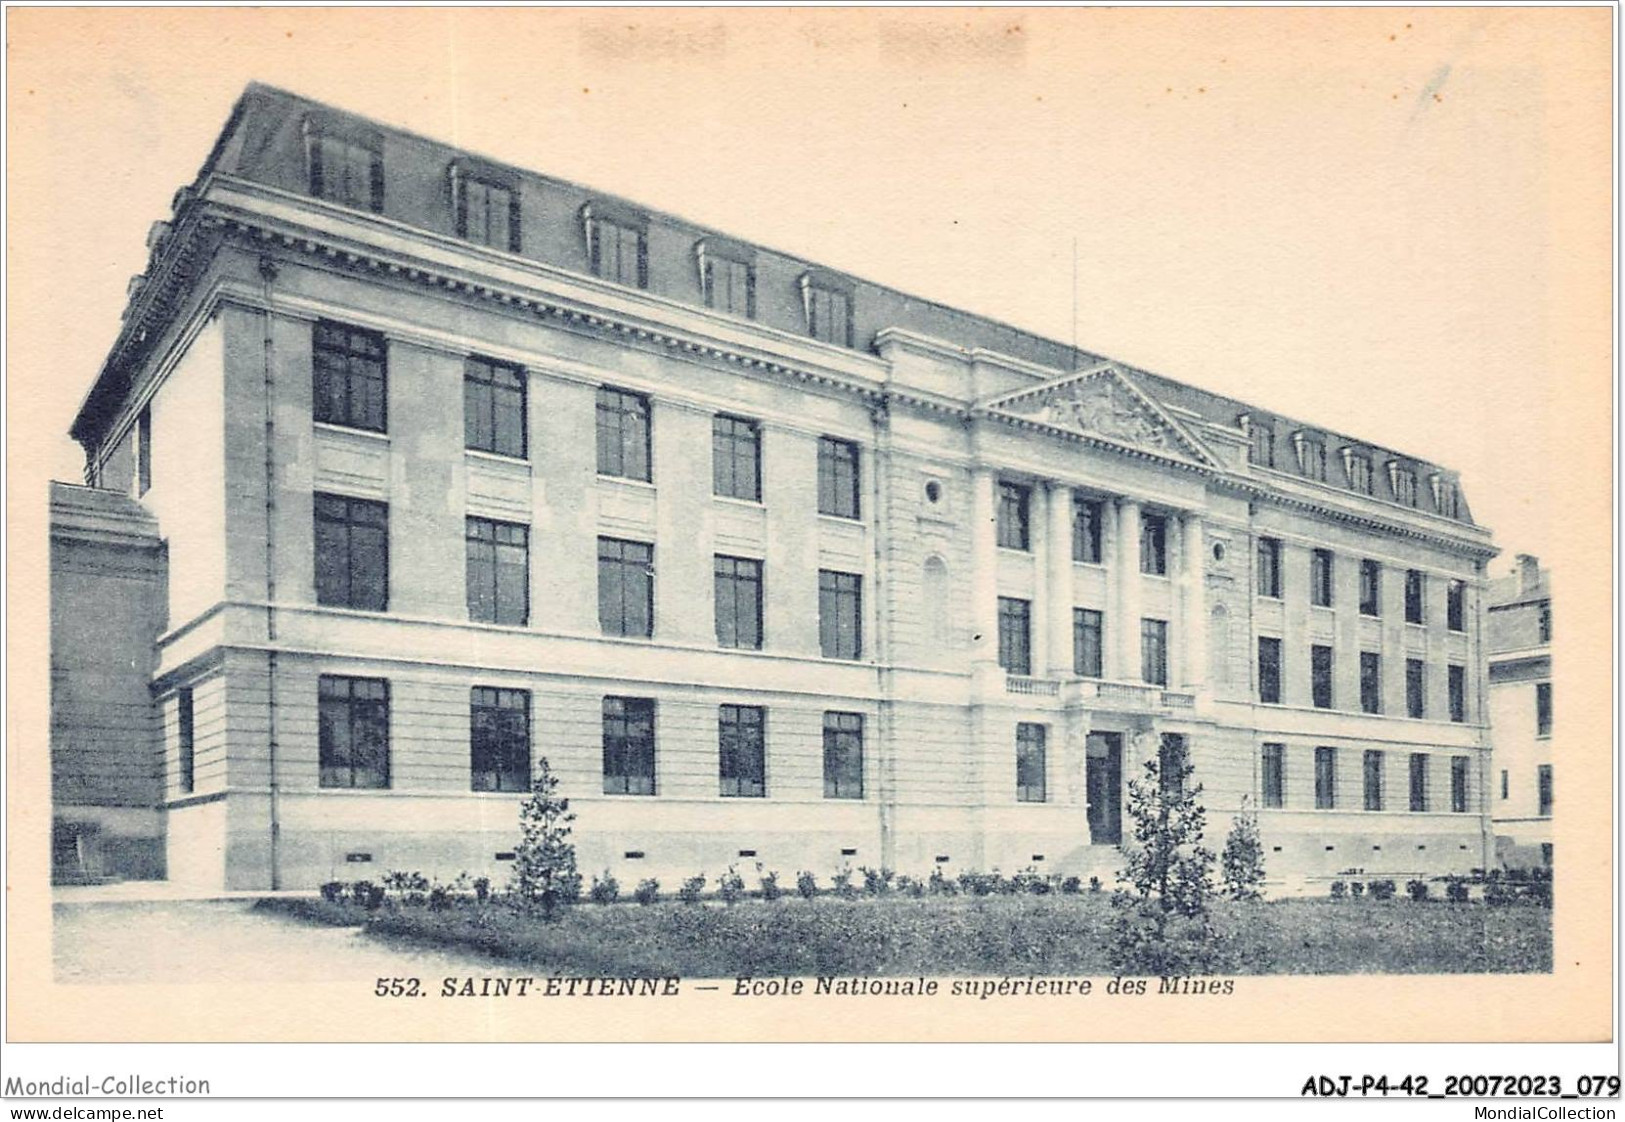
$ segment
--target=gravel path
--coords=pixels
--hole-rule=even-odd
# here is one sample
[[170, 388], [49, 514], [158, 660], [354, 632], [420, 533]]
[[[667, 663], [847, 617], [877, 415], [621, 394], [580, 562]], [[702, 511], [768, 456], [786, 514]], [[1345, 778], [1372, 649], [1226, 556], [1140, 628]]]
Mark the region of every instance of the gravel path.
[[462, 956], [441, 950], [391, 946], [362, 936], [357, 929], [314, 926], [283, 916], [252, 911], [253, 900], [60, 903], [54, 907], [53, 953], [56, 982], [101, 984], [268, 983], [305, 983], [408, 976], [421, 977], [430, 985], [443, 974], [508, 973], [501, 965], [472, 955]]

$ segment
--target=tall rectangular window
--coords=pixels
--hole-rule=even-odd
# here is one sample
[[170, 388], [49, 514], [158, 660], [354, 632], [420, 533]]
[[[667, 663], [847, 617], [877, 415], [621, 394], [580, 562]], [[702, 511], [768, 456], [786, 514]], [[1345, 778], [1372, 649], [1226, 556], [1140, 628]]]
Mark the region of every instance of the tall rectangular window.
[[454, 180], [456, 233], [460, 238], [503, 251], [519, 253], [522, 246], [519, 195], [511, 186], [469, 174], [458, 167]]
[[1179, 798], [1185, 792], [1185, 771], [1188, 761], [1186, 739], [1181, 733], [1162, 733], [1159, 742], [1158, 758], [1159, 786], [1165, 799]]
[[1017, 724], [1017, 800], [1021, 802], [1045, 802], [1047, 798], [1046, 784], [1047, 770], [1045, 725], [1023, 722]]
[[1374, 652], [1360, 652], [1360, 680], [1361, 710], [1366, 713], [1377, 714], [1382, 712], [1381, 696], [1382, 692], [1381, 677], [1381, 654]]
[[1373, 477], [1371, 458], [1363, 455], [1345, 452], [1345, 464], [1350, 488], [1356, 492], [1368, 495], [1373, 494]]
[[1265, 808], [1283, 808], [1285, 804], [1285, 745], [1278, 743], [1267, 743], [1262, 746], [1261, 771], [1262, 803]]
[[527, 453], [526, 376], [523, 367], [470, 356], [465, 363], [464, 392], [465, 448], [523, 459]]
[[530, 717], [530, 692], [525, 690], [476, 686], [471, 689], [470, 706], [470, 768], [471, 790], [478, 791], [524, 792], [530, 790], [531, 744]]
[[1299, 450], [1300, 465], [1305, 476], [1310, 479], [1319, 482], [1324, 482], [1326, 478], [1326, 451], [1324, 443], [1319, 440], [1305, 437], [1300, 439]]
[[1315, 809], [1336, 809], [1336, 747], [1322, 746], [1315, 749]]
[[308, 186], [312, 196], [356, 208], [381, 213], [383, 209], [384, 183], [381, 144], [375, 140], [344, 136], [316, 128], [307, 122], [306, 131]]
[[178, 786], [181, 793], [189, 794], [195, 790], [195, 724], [193, 691], [189, 688], [181, 688], [177, 693], [178, 753]]
[[607, 696], [602, 701], [603, 777], [603, 794], [652, 795], [656, 793], [655, 738], [655, 703], [653, 699]]
[[1074, 671], [1079, 677], [1098, 678], [1103, 677], [1103, 613], [1097, 610], [1076, 608], [1073, 613], [1074, 625]]
[[998, 498], [996, 527], [998, 547], [1026, 551], [1030, 549], [1030, 488], [1019, 484], [1001, 481], [998, 485]]
[[1363, 806], [1366, 811], [1381, 811], [1384, 805], [1383, 794], [1384, 772], [1384, 753], [1379, 750], [1365, 750], [1363, 758]]
[[1078, 493], [1073, 494], [1072, 556], [1075, 562], [1099, 564], [1103, 558], [1102, 526], [1104, 509], [1101, 501], [1087, 498]]
[[1280, 599], [1282, 594], [1281, 577], [1281, 542], [1277, 539], [1266, 537], [1259, 537], [1257, 545], [1257, 591], [1259, 596]]
[[522, 626], [528, 622], [529, 573], [528, 568], [528, 527], [469, 516], [466, 520], [466, 578], [469, 619], [477, 621]]
[[1547, 737], [1551, 735], [1553, 724], [1552, 688], [1551, 682], [1542, 682], [1535, 685], [1536, 717], [1536, 736]]
[[1423, 718], [1426, 714], [1426, 674], [1424, 660], [1409, 658], [1406, 661], [1406, 702], [1407, 716], [1411, 718]]
[[1425, 623], [1425, 574], [1419, 570], [1411, 569], [1406, 571], [1404, 595], [1405, 607], [1405, 619], [1406, 623], [1421, 624]]
[[1552, 613], [1550, 601], [1544, 601], [1539, 604], [1537, 626], [1538, 642], [1542, 644], [1550, 644], [1552, 637]]
[[1539, 817], [1550, 817], [1552, 813], [1553, 799], [1553, 770], [1551, 765], [1538, 765], [1537, 771], [1538, 813]]
[[713, 416], [713, 493], [720, 496], [759, 502], [761, 495], [761, 440], [759, 424], [751, 420], [723, 415]]
[[818, 513], [853, 519], [860, 518], [860, 481], [858, 447], [855, 443], [824, 435], [819, 441], [818, 478]]
[[1408, 469], [1395, 467], [1390, 465], [1390, 478], [1395, 502], [1412, 507], [1417, 506], [1417, 483], [1416, 474]]
[[152, 427], [151, 410], [150, 405], [141, 410], [138, 416], [136, 428], [137, 446], [137, 478], [138, 496], [143, 495], [149, 490], [152, 484]]
[[1315, 549], [1311, 551], [1310, 564], [1310, 583], [1311, 603], [1315, 606], [1332, 607], [1334, 597], [1334, 564], [1332, 551], [1324, 549]]
[[313, 417], [315, 421], [375, 432], [387, 432], [387, 375], [385, 341], [381, 334], [328, 321], [318, 321], [313, 328]]
[[596, 394], [597, 474], [646, 481], [650, 481], [651, 447], [650, 405], [647, 398], [641, 395], [608, 387], [600, 387]]
[[1250, 440], [1249, 453], [1249, 461], [1255, 465], [1273, 468], [1275, 464], [1274, 433], [1271, 425], [1254, 420], [1248, 426], [1248, 435]]
[[1427, 812], [1430, 808], [1429, 779], [1429, 755], [1425, 753], [1412, 753], [1409, 758], [1409, 809], [1413, 812]]
[[598, 584], [600, 625], [604, 634], [641, 637], [652, 637], [654, 618], [654, 585], [653, 544], [600, 537], [598, 541]]
[[1470, 768], [1470, 758], [1465, 756], [1455, 756], [1451, 762], [1451, 810], [1455, 813], [1464, 813], [1468, 811], [1468, 792]]
[[854, 346], [852, 301], [849, 293], [830, 287], [804, 282], [804, 295], [809, 335], [815, 339], [840, 346], [849, 347]]
[[856, 713], [826, 711], [823, 720], [823, 756], [824, 794], [826, 798], [863, 799], [863, 716]]
[[1381, 579], [1382, 567], [1380, 562], [1370, 559], [1361, 559], [1359, 571], [1359, 613], [1364, 616], [1377, 617], [1381, 616]]
[[382, 502], [318, 493], [314, 497], [315, 545], [315, 580], [318, 604], [383, 612], [388, 604], [388, 506]]
[[321, 674], [319, 681], [318, 727], [319, 785], [324, 788], [388, 788], [390, 782], [389, 685], [385, 680]]
[[1450, 721], [1459, 723], [1466, 722], [1466, 666], [1453, 664], [1447, 667]]
[[1328, 709], [1333, 706], [1333, 647], [1316, 644], [1311, 646], [1312, 705], [1317, 708]]
[[706, 306], [729, 314], [755, 319], [755, 269], [750, 263], [719, 256], [709, 250], [704, 257], [702, 281]]
[[1502, 769], [1500, 775], [1500, 798], [1504, 801], [1509, 798], [1509, 771], [1506, 769]]
[[1272, 637], [1259, 637], [1258, 642], [1258, 669], [1259, 699], [1261, 703], [1276, 704], [1281, 701], [1281, 682], [1282, 676], [1281, 653], [1281, 639]]
[[722, 705], [719, 709], [719, 794], [724, 797], [765, 797], [765, 710], [761, 707]]
[[1166, 685], [1168, 676], [1167, 657], [1167, 622], [1159, 619], [1142, 618], [1142, 680], [1150, 684]]
[[760, 649], [763, 644], [762, 612], [763, 598], [763, 566], [761, 560], [715, 555], [714, 560], [714, 589], [716, 634], [719, 646], [729, 648]]
[[1153, 575], [1165, 575], [1167, 571], [1167, 521], [1162, 515], [1142, 515], [1140, 531], [1140, 568], [1142, 573]]
[[1024, 599], [998, 597], [998, 662], [1009, 674], [1026, 675], [1031, 673], [1031, 633], [1030, 602]]
[[1461, 580], [1450, 580], [1447, 590], [1447, 626], [1450, 631], [1462, 632], [1466, 631], [1465, 618], [1465, 605], [1466, 583]]
[[646, 230], [641, 224], [619, 221], [596, 215], [590, 215], [586, 220], [589, 239], [589, 264], [593, 275], [630, 287], [648, 288], [648, 243]]
[[822, 657], [855, 660], [862, 657], [862, 640], [861, 613], [862, 575], [826, 570], [819, 570], [819, 620]]

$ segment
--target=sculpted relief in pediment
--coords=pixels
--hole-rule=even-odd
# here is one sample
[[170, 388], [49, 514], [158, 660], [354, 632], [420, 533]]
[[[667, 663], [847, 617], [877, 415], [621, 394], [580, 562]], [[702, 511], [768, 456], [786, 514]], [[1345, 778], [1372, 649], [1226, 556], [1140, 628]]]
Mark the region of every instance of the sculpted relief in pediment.
[[1095, 377], [1058, 387], [1046, 394], [1003, 406], [1006, 410], [1043, 420], [1047, 423], [1128, 444], [1175, 452], [1181, 451], [1179, 440], [1162, 420], [1151, 413], [1128, 387], [1113, 377]]

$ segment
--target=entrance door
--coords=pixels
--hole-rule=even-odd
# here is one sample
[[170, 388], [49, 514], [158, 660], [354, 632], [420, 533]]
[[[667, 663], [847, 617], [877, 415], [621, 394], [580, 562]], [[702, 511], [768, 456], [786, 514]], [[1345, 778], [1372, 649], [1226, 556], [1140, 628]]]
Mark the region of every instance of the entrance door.
[[1088, 821], [1091, 845], [1117, 845], [1121, 843], [1121, 802], [1122, 736], [1118, 733], [1090, 733], [1086, 742], [1086, 791], [1088, 803]]

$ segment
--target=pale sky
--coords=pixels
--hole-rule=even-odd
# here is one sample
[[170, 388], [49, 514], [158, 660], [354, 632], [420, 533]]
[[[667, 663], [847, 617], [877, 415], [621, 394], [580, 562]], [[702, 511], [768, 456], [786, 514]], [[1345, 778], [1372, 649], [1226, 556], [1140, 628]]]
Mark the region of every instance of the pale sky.
[[11, 10], [10, 64], [11, 322], [12, 467], [78, 480], [82, 458], [64, 432], [117, 331], [127, 279], [146, 268], [145, 232], [200, 167], [236, 96], [254, 78], [513, 163], [583, 183], [870, 279], [1064, 340], [1073, 335], [1075, 240], [1079, 346], [1458, 469], [1476, 520], [1495, 529], [1502, 572], [1520, 550], [1551, 557], [1561, 444], [1577, 438], [1570, 415], [1608, 422], [1607, 373], [1565, 359], [1582, 305], [1559, 296], [1576, 248], [1608, 237], [1606, 209], [1576, 223], [1575, 152], [1607, 155], [1608, 11], [1437, 10], [633, 11]]

